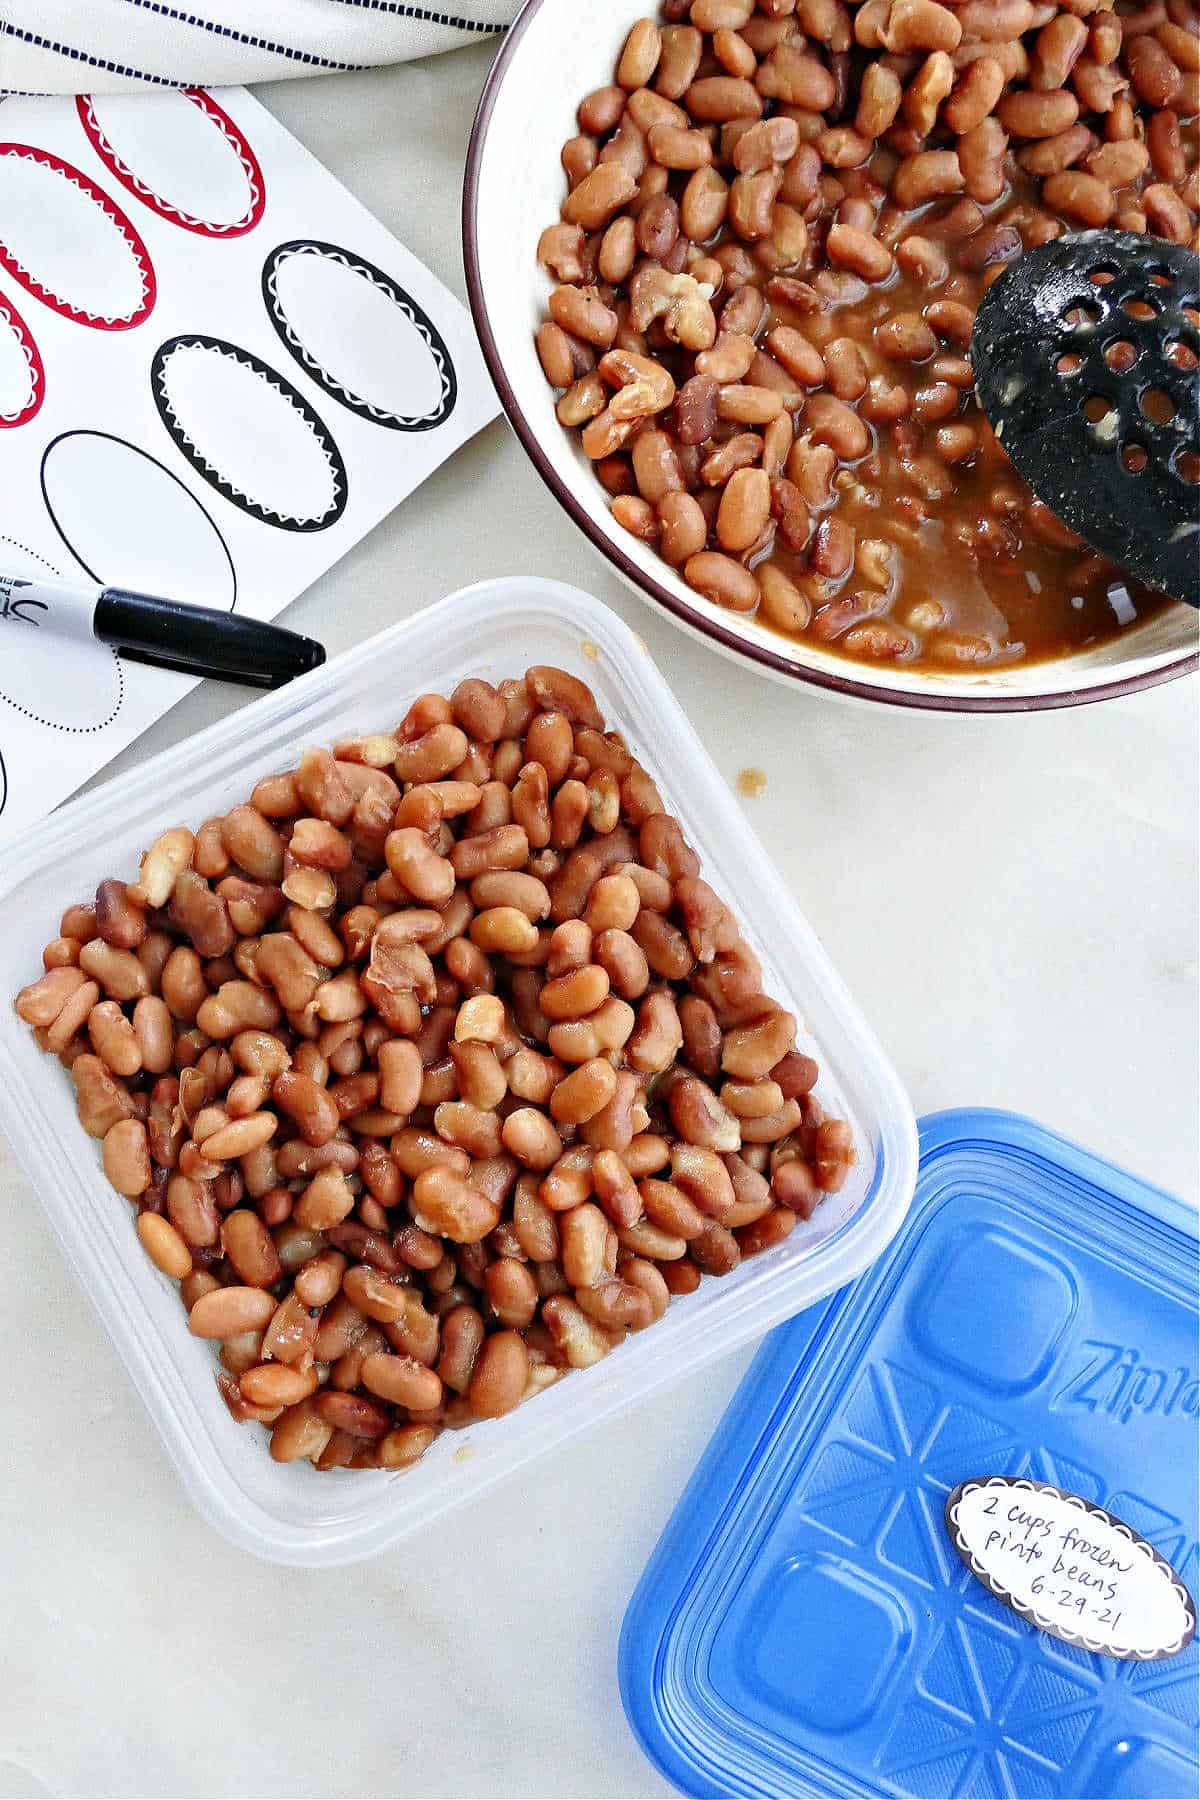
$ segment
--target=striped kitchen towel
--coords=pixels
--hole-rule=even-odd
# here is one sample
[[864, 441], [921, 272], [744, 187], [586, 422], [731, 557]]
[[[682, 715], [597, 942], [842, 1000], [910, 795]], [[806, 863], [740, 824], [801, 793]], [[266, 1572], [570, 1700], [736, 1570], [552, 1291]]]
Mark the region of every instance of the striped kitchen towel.
[[349, 70], [420, 57], [469, 42], [507, 26], [518, 9], [518, 0], [339, 0], [87, 0], [0, 0], [0, 94], [132, 91], [161, 87], [241, 84], [307, 74]]

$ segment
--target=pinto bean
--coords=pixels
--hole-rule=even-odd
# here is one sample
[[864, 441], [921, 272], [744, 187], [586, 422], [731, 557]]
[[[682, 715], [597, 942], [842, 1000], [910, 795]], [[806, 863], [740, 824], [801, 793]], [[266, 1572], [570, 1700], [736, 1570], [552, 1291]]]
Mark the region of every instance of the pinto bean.
[[723, 123], [734, 118], [759, 119], [763, 110], [762, 96], [751, 83], [742, 78], [722, 75], [705, 77], [692, 82], [683, 96], [684, 105], [692, 118], [705, 122]]
[[906, 211], [921, 206], [936, 198], [961, 191], [963, 175], [956, 151], [918, 151], [907, 157], [900, 163], [892, 179], [891, 192], [896, 204]]
[[1103, 226], [1110, 219], [1115, 208], [1114, 196], [1108, 186], [1097, 177], [1071, 168], [1047, 177], [1043, 185], [1043, 195], [1047, 202], [1058, 210], [1090, 227]]
[[130, 1199], [138, 1198], [151, 1185], [152, 1174], [145, 1126], [138, 1119], [122, 1119], [112, 1125], [104, 1136], [102, 1149], [105, 1174], [113, 1187]]
[[580, 225], [585, 231], [592, 232], [606, 224], [616, 212], [633, 198], [637, 187], [636, 179], [623, 167], [612, 161], [600, 163], [584, 176], [573, 189], [563, 207], [563, 218], [567, 223]]
[[752, 573], [727, 556], [715, 552], [703, 551], [690, 556], [684, 564], [684, 575], [689, 585], [715, 604], [737, 611], [751, 611], [757, 604], [759, 596], [758, 586]]
[[529, 1353], [519, 1331], [505, 1329], [488, 1337], [475, 1364], [467, 1392], [471, 1413], [480, 1418], [499, 1418], [513, 1409], [523, 1397], [529, 1377]]
[[[165, 834], [142, 862], [153, 913], [114, 877], [91, 908], [69, 909], [17, 1011], [70, 1064], [83, 1127], [99, 1138], [109, 1180], [139, 1205], [138, 1237], [157, 1268], [178, 1282], [194, 1335], [221, 1344], [221, 1392], [235, 1418], [272, 1426], [272, 1457], [331, 1467], [409, 1467], [441, 1426], [501, 1414], [660, 1317], [671, 1296], [735, 1265], [751, 1225], [776, 1242], [760, 1193], [737, 1197], [780, 1140], [801, 1133], [830, 1192], [849, 1165], [853, 1142], [763, 1069], [786, 1065], [792, 1038], [778, 1027], [755, 961], [656, 784], [571, 672], [541, 666], [516, 685], [468, 675], [450, 697], [419, 695], [397, 727], [305, 753], [296, 772], [267, 782], [204, 838]], [[723, 349], [779, 409], [770, 453], [755, 433], [756, 460], [727, 469], [711, 520], [719, 541], [753, 548], [770, 522], [793, 432], [782, 410], [789, 373], [731, 328]], [[645, 372], [625, 350], [595, 378], [625, 394]], [[304, 874], [329, 881], [328, 916], [292, 886]], [[671, 489], [700, 515], [687, 563], [705, 554], [710, 519], [690, 494]], [[826, 565], [844, 527], [829, 520], [813, 552]], [[687, 539], [688, 509], [664, 504], [662, 518]], [[630, 103], [652, 131], [666, 122], [634, 92]], [[850, 358], [833, 351], [831, 380], [845, 388]], [[740, 1150], [740, 1190], [720, 1158]]]

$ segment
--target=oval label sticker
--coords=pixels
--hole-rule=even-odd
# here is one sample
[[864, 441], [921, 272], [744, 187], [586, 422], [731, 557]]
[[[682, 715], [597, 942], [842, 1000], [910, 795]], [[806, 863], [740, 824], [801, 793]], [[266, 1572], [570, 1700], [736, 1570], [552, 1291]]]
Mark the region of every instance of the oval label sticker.
[[946, 1528], [961, 1559], [990, 1592], [1037, 1628], [1089, 1651], [1117, 1658], [1144, 1661], [1174, 1657], [1189, 1644], [1196, 1630], [1195, 1605], [1170, 1564], [1140, 1535], [1105, 1510], [1055, 1487], [1021, 1478], [983, 1477], [962, 1482], [948, 1497], [945, 1510]]

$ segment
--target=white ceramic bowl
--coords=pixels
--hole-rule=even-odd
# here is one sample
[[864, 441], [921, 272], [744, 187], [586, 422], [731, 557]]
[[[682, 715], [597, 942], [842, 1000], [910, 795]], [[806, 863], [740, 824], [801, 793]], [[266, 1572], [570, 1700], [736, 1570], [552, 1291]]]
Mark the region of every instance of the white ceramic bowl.
[[564, 190], [559, 151], [576, 129], [575, 107], [587, 92], [611, 80], [617, 54], [632, 22], [649, 10], [645, 0], [527, 0], [502, 47], [483, 93], [468, 153], [462, 218], [469, 298], [484, 352], [507, 415], [535, 466], [563, 507], [625, 580], [687, 630], [773, 677], [806, 682], [840, 695], [945, 711], [1031, 710], [1110, 698], [1196, 670], [1198, 627], [1196, 611], [1181, 604], [1097, 647], [1052, 661], [973, 673], [868, 666], [831, 655], [815, 642], [787, 640], [756, 621], [712, 605], [688, 587], [666, 563], [610, 519], [606, 496], [574, 438], [556, 422], [553, 394], [541, 370], [533, 343], [550, 284], [536, 261], [536, 244], [544, 226], [557, 218]]

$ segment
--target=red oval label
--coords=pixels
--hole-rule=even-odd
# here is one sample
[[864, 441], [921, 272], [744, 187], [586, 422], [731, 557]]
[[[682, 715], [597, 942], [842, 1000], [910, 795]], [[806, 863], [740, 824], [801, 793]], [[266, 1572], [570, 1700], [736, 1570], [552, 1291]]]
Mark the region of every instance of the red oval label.
[[103, 164], [126, 191], [167, 221], [191, 232], [214, 238], [234, 238], [252, 231], [262, 218], [265, 202], [265, 184], [259, 160], [234, 121], [204, 90], [181, 89], [181, 97], [197, 109], [228, 144], [238, 159], [247, 185], [247, 206], [240, 218], [230, 222], [213, 221], [190, 212], [166, 198], [125, 161], [105, 133], [97, 115], [95, 97], [84, 95], [76, 97], [76, 110], [84, 131]]
[[98, 210], [120, 238], [137, 271], [140, 296], [133, 306], [123, 313], [111, 314], [85, 304], [82, 295], [73, 297], [56, 289], [20, 260], [5, 233], [8, 228], [4, 216], [0, 212], [0, 265], [27, 291], [60, 315], [97, 330], [126, 330], [140, 325], [152, 312], [156, 298], [156, 279], [149, 253], [136, 228], [114, 201], [81, 171], [55, 154], [34, 145], [0, 141], [0, 175], [8, 162], [24, 162], [49, 171], [56, 178], [73, 186]]
[[11, 405], [8, 397], [0, 392], [0, 428], [13, 428], [27, 423], [39, 412], [45, 395], [45, 373], [40, 351], [21, 315], [10, 300], [0, 293], [0, 330], [6, 331], [15, 342], [19, 354], [27, 366], [29, 387], [23, 395], [19, 386]]

